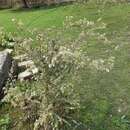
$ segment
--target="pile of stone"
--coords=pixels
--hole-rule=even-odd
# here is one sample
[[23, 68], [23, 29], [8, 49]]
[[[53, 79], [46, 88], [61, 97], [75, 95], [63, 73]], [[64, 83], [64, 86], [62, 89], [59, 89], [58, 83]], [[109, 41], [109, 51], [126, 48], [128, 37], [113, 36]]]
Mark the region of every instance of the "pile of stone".
[[27, 80], [28, 80], [32, 79], [34, 75], [38, 73], [38, 68], [37, 68], [32, 60], [28, 60], [28, 59], [26, 55], [22, 55], [14, 57], [14, 59], [18, 64], [19, 73], [18, 76], [18, 80], [22, 81]]
[[0, 52], [0, 94], [1, 96], [2, 89], [6, 83], [6, 82], [10, 76], [10, 75], [15, 77], [17, 81], [18, 80], [22, 81], [27, 80], [31, 80], [34, 76], [35, 75], [38, 73], [38, 69], [35, 65], [33, 61], [28, 59], [29, 58], [25, 55], [22, 55], [14, 57], [13, 58], [11, 53], [14, 51], [11, 49], [7, 49], [5, 50]]

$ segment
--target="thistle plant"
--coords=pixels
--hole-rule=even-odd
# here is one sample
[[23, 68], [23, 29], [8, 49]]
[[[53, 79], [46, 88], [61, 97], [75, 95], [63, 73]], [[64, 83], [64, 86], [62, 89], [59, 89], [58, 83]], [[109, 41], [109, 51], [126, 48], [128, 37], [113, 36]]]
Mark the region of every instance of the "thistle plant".
[[[11, 87], [6, 90], [6, 95], [3, 101], [9, 103], [13, 108], [15, 112], [18, 111], [16, 118], [16, 124], [14, 120], [15, 128], [19, 129], [44, 130], [75, 130], [81, 125], [79, 117], [79, 113], [81, 105], [80, 102], [81, 102], [80, 98], [79, 87], [78, 85], [83, 81], [80, 74], [80, 70], [84, 70], [88, 67], [89, 69], [93, 67], [97, 70], [109, 72], [112, 68], [114, 63], [114, 57], [109, 58], [104, 60], [103, 59], [95, 60], [88, 56], [86, 51], [84, 51], [84, 47], [88, 42], [88, 40], [94, 39], [106, 45], [109, 41], [104, 33], [103, 34], [99, 33], [100, 30], [104, 30], [106, 28], [106, 24], [99, 19], [96, 21], [89, 21], [85, 18], [79, 20], [75, 20], [74, 16], [67, 16], [62, 28], [58, 29], [54, 27], [41, 32], [34, 30], [27, 30], [29, 35], [21, 40], [15, 45], [15, 54], [23, 53], [27, 54], [29, 58], [33, 60], [38, 68], [40, 73], [35, 77], [35, 81], [19, 83], [16, 83], [16, 87]], [[70, 32], [75, 34], [73, 38], [68, 37]], [[62, 34], [68, 34], [67, 37]]]

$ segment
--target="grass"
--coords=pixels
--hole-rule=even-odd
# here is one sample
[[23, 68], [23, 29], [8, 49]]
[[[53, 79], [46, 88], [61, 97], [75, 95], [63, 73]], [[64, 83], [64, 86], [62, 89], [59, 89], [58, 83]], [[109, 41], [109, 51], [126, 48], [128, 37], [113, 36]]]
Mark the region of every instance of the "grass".
[[[75, 5], [71, 4], [73, 5], [67, 5], [51, 7], [48, 8], [44, 7], [44, 8], [28, 10], [29, 9], [23, 10], [1, 10], [0, 13], [0, 26], [6, 27], [5, 28], [9, 31], [14, 31], [15, 27], [12, 22], [11, 19], [16, 18], [14, 19], [22, 20], [27, 28], [39, 28], [41, 29], [46, 27], [57, 26], [57, 27], [62, 26], [62, 22], [63, 22], [66, 16], [70, 16], [71, 15], [77, 17], [77, 19], [84, 17], [88, 18], [90, 20], [94, 20], [100, 17], [102, 17], [105, 22], [107, 22], [110, 30], [113, 29], [119, 29], [126, 25], [128, 21], [129, 14], [130, 8], [129, 10], [129, 5], [119, 5], [110, 7], [106, 7], [103, 12], [99, 13], [98, 12], [98, 7], [94, 7], [91, 5], [88, 6], [84, 5]], [[5, 16], [6, 14], [6, 18]], [[90, 7], [91, 6], [93, 7]]]
[[[91, 130], [130, 130], [130, 88], [130, 46], [129, 42], [130, 32], [130, 4], [125, 4], [109, 6], [102, 8], [102, 6], [98, 6], [89, 4], [73, 4], [69, 5], [59, 6], [48, 7], [50, 8], [45, 7], [37, 9], [25, 10], [0, 10], [0, 26], [5, 27], [6, 30], [12, 32], [16, 31], [15, 25], [11, 21], [12, 18], [18, 19], [22, 20], [27, 28], [36, 28], [43, 29], [49, 27], [56, 26], [57, 28], [62, 26], [62, 24], [66, 16], [70, 16], [70, 15], [74, 16], [78, 19], [85, 17], [89, 20], [96, 20], [100, 17], [107, 25], [106, 33], [110, 39], [112, 39], [113, 43], [109, 45], [103, 45], [99, 43], [90, 41], [86, 46], [85, 50], [87, 51], [90, 56], [97, 58], [103, 57], [106, 58], [112, 54], [112, 55], [116, 57], [116, 63], [113, 69], [110, 73], [90, 73], [86, 75], [86, 73], [82, 73], [83, 77], [82, 87], [84, 88], [84, 92], [86, 96], [85, 108], [82, 112], [82, 118], [88, 125]], [[123, 109], [121, 113], [118, 113], [117, 110], [120, 105]], [[118, 45], [122, 47], [116, 52], [114, 48]]]

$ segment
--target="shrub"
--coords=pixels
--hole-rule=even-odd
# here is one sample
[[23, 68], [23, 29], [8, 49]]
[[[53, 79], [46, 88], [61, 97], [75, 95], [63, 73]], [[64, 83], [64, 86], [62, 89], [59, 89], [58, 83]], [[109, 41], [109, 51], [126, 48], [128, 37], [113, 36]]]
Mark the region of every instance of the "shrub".
[[7, 130], [9, 128], [10, 120], [8, 113], [6, 116], [5, 114], [2, 118], [0, 115], [0, 129], [3, 130]]
[[9, 48], [13, 48], [14, 46], [15, 41], [11, 33], [7, 33], [4, 31], [5, 30], [1, 28], [0, 31], [0, 49]]

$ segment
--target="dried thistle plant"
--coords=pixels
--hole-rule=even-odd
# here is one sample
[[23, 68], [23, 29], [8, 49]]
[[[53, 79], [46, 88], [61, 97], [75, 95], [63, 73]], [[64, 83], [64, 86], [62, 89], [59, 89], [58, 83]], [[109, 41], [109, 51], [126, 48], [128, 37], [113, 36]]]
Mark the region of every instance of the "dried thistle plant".
[[[63, 28], [59, 29], [53, 28], [47, 29], [42, 32], [38, 32], [34, 30], [27, 30], [29, 35], [18, 42], [15, 47], [15, 53], [27, 53], [29, 58], [33, 60], [39, 69], [41, 73], [36, 77], [36, 81], [32, 82], [18, 83], [15, 88], [10, 88], [6, 91], [7, 95], [5, 96], [4, 101], [9, 103], [15, 108], [13, 109], [19, 111], [17, 118], [17, 127], [26, 129], [43, 130], [66, 130], [75, 129], [82, 124], [80, 124], [78, 115], [80, 110], [80, 96], [77, 88], [79, 83], [82, 82], [80, 75], [80, 69], [85, 69], [85, 67], [94, 68], [101, 71], [110, 71], [114, 65], [114, 57], [109, 58], [104, 60], [102, 59], [97, 59], [95, 60], [87, 56], [87, 51], [83, 51], [83, 47], [87, 43], [89, 39], [95, 39], [105, 44], [110, 41], [107, 38], [105, 34], [100, 34], [97, 30], [102, 30], [106, 28], [106, 24], [99, 19], [95, 22], [89, 21], [85, 18], [79, 20], [75, 20], [73, 16], [68, 16], [63, 24]], [[70, 32], [76, 32], [76, 37], [72, 38], [64, 37], [63, 33], [64, 34]], [[27, 123], [29, 125], [23, 125]], [[20, 125], [22, 122], [22, 126]]]

